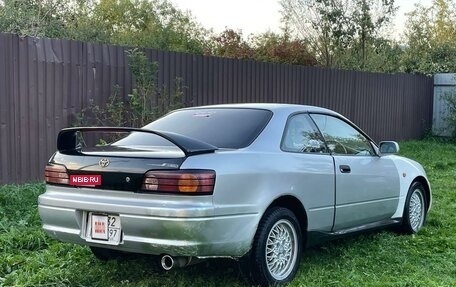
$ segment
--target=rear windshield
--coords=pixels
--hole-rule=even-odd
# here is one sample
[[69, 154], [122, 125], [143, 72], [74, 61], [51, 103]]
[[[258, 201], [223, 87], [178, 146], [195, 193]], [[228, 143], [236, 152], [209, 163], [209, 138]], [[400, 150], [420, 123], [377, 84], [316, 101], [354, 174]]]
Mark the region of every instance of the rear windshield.
[[220, 148], [242, 148], [248, 146], [259, 134], [268, 122], [272, 115], [271, 111], [256, 109], [241, 109], [220, 108], [216, 109], [205, 109], [185, 110], [174, 112], [144, 127], [145, 129], [168, 131], [184, 135], [213, 145]]
[[[264, 128], [272, 116], [272, 112], [267, 110], [257, 109], [252, 109], [217, 108], [213, 109], [200, 109], [184, 110], [173, 112], [147, 125], [142, 128], [152, 130], [173, 132], [205, 142], [220, 148], [236, 149], [245, 147], [252, 143], [259, 134]], [[119, 145], [136, 145], [141, 141], [145, 144], [144, 137], [148, 136], [139, 133], [135, 133], [116, 143]], [[154, 145], [159, 145], [160, 140], [156, 139], [152, 143], [149, 135], [147, 142]], [[166, 145], [162, 138], [160, 145]]]

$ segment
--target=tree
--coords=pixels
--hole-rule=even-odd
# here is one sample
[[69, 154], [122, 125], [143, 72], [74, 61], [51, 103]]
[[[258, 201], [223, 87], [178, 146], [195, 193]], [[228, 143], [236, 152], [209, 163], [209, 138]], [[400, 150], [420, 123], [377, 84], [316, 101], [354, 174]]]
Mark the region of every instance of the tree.
[[[364, 47], [356, 45], [352, 48], [346, 49], [344, 53], [338, 53], [337, 58], [338, 67], [353, 70], [360, 70], [389, 73], [395, 73], [401, 70], [401, 62], [404, 52], [403, 48], [395, 41], [380, 37], [370, 39], [369, 44]], [[368, 56], [362, 61], [358, 60], [362, 57], [363, 53]]]
[[56, 37], [63, 37], [65, 34], [65, 21], [62, 15], [62, 13], [69, 2], [68, 0], [4, 0], [0, 5], [0, 31], [15, 33], [21, 35]]
[[253, 58], [254, 53], [253, 49], [248, 42], [244, 40], [241, 31], [236, 31], [227, 28], [226, 30], [222, 32], [218, 35], [212, 37], [212, 49], [209, 53], [219, 56], [224, 57], [242, 59], [249, 59]]
[[105, 24], [105, 30], [109, 31], [112, 43], [124, 45], [129, 45], [167, 50], [200, 53], [204, 51], [206, 42], [205, 35], [207, 34], [205, 30], [191, 18], [191, 14], [185, 14], [173, 6], [170, 2], [163, 0], [156, 0], [152, 1], [144, 0], [101, 0], [99, 4], [94, 8], [94, 16], [98, 22]]
[[267, 61], [279, 63], [294, 64], [298, 65], [313, 66], [318, 65], [315, 57], [305, 42], [299, 39], [292, 39], [285, 33], [282, 35], [268, 32], [257, 36], [252, 37], [252, 44], [254, 48], [254, 60]]
[[22, 35], [57, 38], [140, 47], [144, 47], [168, 50], [201, 53], [206, 49], [207, 39], [207, 31], [198, 24], [189, 13], [184, 13], [176, 8], [167, 0], [6, 0], [0, 3], [0, 31], [15, 33]]
[[415, 10], [409, 14], [406, 25], [405, 42], [406, 46], [401, 69], [406, 72], [416, 73], [433, 74], [441, 72], [454, 72], [456, 69], [456, 12], [454, 8], [456, 6], [454, 0], [434, 0], [431, 6], [427, 7], [420, 5], [416, 5]]
[[91, 99], [88, 105], [81, 110], [76, 116], [75, 126], [89, 126], [93, 125], [106, 126], [120, 126], [141, 127], [162, 116], [172, 110], [184, 107], [183, 100], [183, 83], [181, 78], [176, 78], [170, 92], [166, 92], [166, 86], [156, 86], [156, 79], [158, 71], [158, 63], [150, 60], [141, 49], [136, 49], [127, 50], [128, 64], [136, 85], [131, 94], [128, 95], [128, 101], [124, 101], [119, 93], [120, 86], [114, 86], [112, 94], [104, 105], [100, 106]]
[[309, 46], [315, 54], [320, 64], [326, 66], [335, 66], [340, 67], [340, 56], [346, 55], [348, 50], [350, 50], [350, 54], [356, 57], [355, 61], [361, 63], [360, 68], [364, 70], [370, 68], [365, 66], [368, 61], [368, 52], [374, 49], [374, 45], [383, 28], [387, 27], [395, 13], [396, 9], [394, 5], [394, 0], [281, 0], [283, 18], [291, 32], [307, 42]]
[[251, 59], [260, 61], [311, 66], [315, 66], [317, 63], [313, 54], [310, 52], [308, 47], [304, 41], [297, 39], [292, 39], [285, 33], [281, 35], [269, 32], [258, 35], [252, 35], [249, 39], [244, 40], [241, 31], [236, 31], [227, 29], [212, 39], [212, 50], [208, 53], [223, 57], [242, 59]]

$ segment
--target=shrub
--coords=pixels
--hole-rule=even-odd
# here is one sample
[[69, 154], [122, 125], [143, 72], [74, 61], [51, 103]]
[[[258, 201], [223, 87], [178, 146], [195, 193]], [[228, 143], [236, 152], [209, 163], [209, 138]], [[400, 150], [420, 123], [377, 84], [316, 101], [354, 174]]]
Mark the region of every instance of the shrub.
[[156, 81], [158, 69], [158, 64], [149, 60], [145, 54], [140, 49], [132, 49], [127, 51], [127, 55], [129, 60], [129, 67], [134, 79], [136, 86], [128, 96], [128, 99], [124, 100], [120, 94], [120, 86], [115, 85], [112, 94], [105, 105], [101, 106], [97, 104], [91, 99], [87, 107], [83, 108], [76, 118], [75, 126], [85, 126], [89, 125], [102, 126], [118, 126], [141, 127], [162, 116], [171, 110], [177, 109], [183, 107], [183, 93], [184, 87], [182, 78], [176, 78], [169, 94], [165, 86], [157, 87]]

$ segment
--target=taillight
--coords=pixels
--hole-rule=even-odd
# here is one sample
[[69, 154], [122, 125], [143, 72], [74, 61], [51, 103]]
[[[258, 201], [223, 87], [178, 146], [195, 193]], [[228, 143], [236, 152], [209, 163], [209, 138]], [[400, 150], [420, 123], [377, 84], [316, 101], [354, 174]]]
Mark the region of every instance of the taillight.
[[69, 184], [69, 176], [65, 167], [61, 165], [46, 165], [45, 170], [45, 179], [46, 183], [67, 184]]
[[215, 181], [215, 172], [212, 170], [178, 170], [176, 171], [150, 171], [145, 174], [142, 189], [146, 191], [166, 192], [175, 193], [198, 194], [212, 194], [214, 189]]

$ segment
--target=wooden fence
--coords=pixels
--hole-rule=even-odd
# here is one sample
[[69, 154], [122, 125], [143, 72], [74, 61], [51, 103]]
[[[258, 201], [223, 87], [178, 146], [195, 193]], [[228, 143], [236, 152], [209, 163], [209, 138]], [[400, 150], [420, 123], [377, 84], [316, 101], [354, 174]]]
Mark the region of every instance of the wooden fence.
[[[146, 50], [148, 57], [159, 64], [158, 84], [170, 89], [177, 76], [183, 79], [184, 91], [184, 101], [186, 105], [202, 105], [224, 103], [257, 102], [276, 102], [318, 105], [338, 111], [355, 122], [376, 140], [386, 139], [397, 140], [415, 139], [420, 137], [431, 127], [433, 82], [431, 77], [405, 74], [381, 74], [258, 62], [153, 50]], [[92, 99], [99, 104], [104, 103], [111, 93], [115, 85], [119, 85], [122, 97], [130, 93], [134, 84], [128, 66], [125, 47], [55, 39], [32, 38], [0, 33], [0, 183], [19, 183], [43, 179], [43, 167], [56, 148], [56, 135], [61, 128], [69, 126], [74, 122], [76, 113]]]

